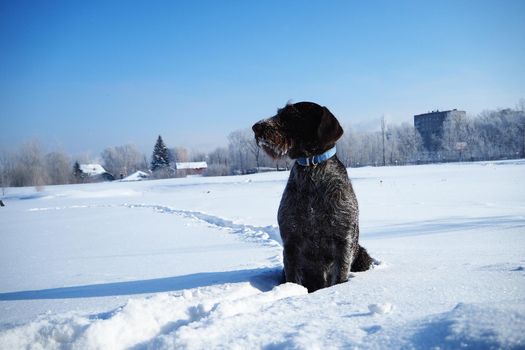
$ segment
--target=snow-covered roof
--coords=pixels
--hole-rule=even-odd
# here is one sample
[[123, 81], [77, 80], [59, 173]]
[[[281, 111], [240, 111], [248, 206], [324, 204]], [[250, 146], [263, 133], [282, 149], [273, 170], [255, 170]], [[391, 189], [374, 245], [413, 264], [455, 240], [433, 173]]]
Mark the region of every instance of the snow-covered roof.
[[204, 160], [204, 162], [177, 162], [176, 164], [176, 168], [177, 170], [188, 169], [205, 169], [207, 168], [207, 164]]
[[137, 171], [121, 180], [124, 181], [140, 181], [148, 178], [150, 175], [142, 171]]
[[102, 174], [108, 172], [99, 164], [80, 164], [80, 170], [84, 173], [90, 176], [93, 176]]

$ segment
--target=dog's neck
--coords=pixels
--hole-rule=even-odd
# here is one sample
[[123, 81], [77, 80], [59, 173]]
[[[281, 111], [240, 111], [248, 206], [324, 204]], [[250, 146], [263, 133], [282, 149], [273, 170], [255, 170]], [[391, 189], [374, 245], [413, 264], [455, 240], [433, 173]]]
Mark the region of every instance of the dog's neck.
[[336, 153], [336, 146], [334, 146], [334, 147], [328, 150], [321, 154], [309, 157], [303, 158], [305, 157], [300, 157], [296, 159], [297, 164], [298, 164], [304, 167], [315, 166], [333, 157]]

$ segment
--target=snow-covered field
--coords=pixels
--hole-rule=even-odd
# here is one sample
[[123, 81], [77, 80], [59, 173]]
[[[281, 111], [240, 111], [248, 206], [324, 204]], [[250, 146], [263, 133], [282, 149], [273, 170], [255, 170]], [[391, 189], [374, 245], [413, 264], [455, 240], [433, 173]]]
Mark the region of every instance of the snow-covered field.
[[380, 349], [413, 348], [525, 348], [525, 161], [349, 169], [361, 208], [361, 242], [381, 264], [372, 270], [354, 274], [349, 282], [309, 294], [303, 287], [292, 284], [277, 285], [282, 261], [276, 213], [288, 172], [217, 178], [194, 178], [135, 182], [121, 182], [48, 187], [38, 193], [32, 188], [8, 189], [0, 213], [0, 349], [38, 348], [119, 349], [177, 348], [204, 349], [216, 348], [311, 349], [350, 348]]

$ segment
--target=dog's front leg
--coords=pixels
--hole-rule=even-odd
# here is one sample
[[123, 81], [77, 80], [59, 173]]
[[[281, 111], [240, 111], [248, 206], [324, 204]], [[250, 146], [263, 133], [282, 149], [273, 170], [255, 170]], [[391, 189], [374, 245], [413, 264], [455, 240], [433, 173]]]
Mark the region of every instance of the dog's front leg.
[[285, 244], [284, 248], [283, 257], [284, 268], [285, 280], [286, 282], [290, 282], [302, 285], [302, 276], [301, 272], [299, 268], [298, 257], [299, 259], [299, 253], [298, 249], [295, 245], [291, 244]]

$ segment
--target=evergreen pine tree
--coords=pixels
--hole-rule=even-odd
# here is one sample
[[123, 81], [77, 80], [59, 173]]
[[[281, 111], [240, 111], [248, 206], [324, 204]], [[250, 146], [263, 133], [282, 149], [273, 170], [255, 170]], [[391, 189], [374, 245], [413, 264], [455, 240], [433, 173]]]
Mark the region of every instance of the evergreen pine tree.
[[155, 145], [152, 157], [151, 164], [151, 170], [154, 172], [158, 170], [167, 169], [169, 166], [169, 154], [168, 149], [164, 143], [161, 136], [159, 135]]
[[83, 173], [77, 160], [74, 164], [73, 171], [73, 175], [76, 180], [79, 180], [83, 177]]

